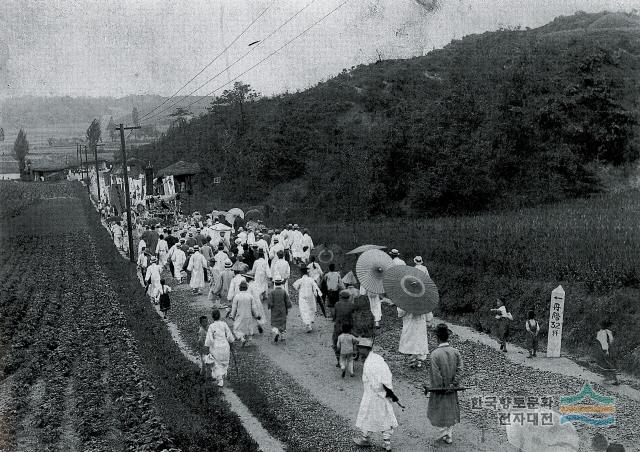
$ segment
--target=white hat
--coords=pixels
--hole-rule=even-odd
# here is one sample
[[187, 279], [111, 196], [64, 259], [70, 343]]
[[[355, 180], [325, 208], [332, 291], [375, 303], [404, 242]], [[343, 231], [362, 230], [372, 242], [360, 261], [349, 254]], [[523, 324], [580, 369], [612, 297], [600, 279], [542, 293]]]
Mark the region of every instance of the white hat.
[[396, 249], [392, 249], [390, 252], [391, 255], [399, 255], [399, 251]]
[[421, 256], [417, 256], [414, 258], [414, 262], [417, 264], [422, 264], [423, 262], [422, 258]]

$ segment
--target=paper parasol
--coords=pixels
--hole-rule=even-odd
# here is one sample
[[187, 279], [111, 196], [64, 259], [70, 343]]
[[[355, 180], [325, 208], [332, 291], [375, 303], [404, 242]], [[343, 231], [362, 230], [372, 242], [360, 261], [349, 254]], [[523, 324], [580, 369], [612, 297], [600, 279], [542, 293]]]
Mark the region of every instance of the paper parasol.
[[233, 215], [238, 216], [244, 219], [245, 215], [243, 211], [241, 209], [237, 208], [231, 208], [228, 213]]
[[346, 253], [347, 254], [358, 254], [371, 250], [379, 250], [387, 248], [385, 247], [387, 246], [369, 245], [362, 245]]
[[384, 293], [383, 279], [386, 271], [393, 265], [391, 257], [384, 252], [374, 249], [363, 252], [358, 259], [356, 265], [356, 273], [362, 287], [372, 293], [379, 294]]
[[255, 209], [254, 209], [247, 211], [245, 214], [245, 220], [249, 221], [250, 220], [256, 220], [262, 218], [262, 214], [259, 210]]
[[385, 272], [383, 280], [384, 291], [394, 304], [406, 311], [413, 314], [424, 314], [433, 311], [439, 302], [439, 296], [437, 287], [426, 273], [413, 267], [402, 265], [392, 267]]

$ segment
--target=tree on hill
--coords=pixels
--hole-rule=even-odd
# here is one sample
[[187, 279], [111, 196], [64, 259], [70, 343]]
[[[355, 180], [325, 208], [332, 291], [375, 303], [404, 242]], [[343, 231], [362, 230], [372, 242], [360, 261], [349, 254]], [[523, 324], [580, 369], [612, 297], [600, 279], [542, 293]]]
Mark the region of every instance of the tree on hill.
[[94, 119], [87, 130], [86, 134], [88, 142], [91, 149], [100, 141], [101, 131], [100, 124], [98, 120]]
[[226, 90], [217, 98], [212, 102], [210, 111], [215, 111], [217, 107], [235, 106], [237, 108], [239, 117], [239, 123], [238, 132], [240, 135], [244, 134], [245, 128], [245, 122], [246, 118], [245, 107], [246, 103], [251, 103], [258, 99], [259, 95], [247, 84], [240, 82], [235, 82], [232, 90]]
[[17, 137], [14, 144], [14, 154], [17, 161], [18, 159], [20, 174], [24, 173], [25, 167], [25, 159], [28, 154], [29, 150], [29, 144], [26, 133], [23, 129], [20, 129]]
[[111, 118], [110, 116], [109, 122], [107, 127], [109, 136], [112, 142], [114, 142], [117, 136], [116, 126], [112, 116]]

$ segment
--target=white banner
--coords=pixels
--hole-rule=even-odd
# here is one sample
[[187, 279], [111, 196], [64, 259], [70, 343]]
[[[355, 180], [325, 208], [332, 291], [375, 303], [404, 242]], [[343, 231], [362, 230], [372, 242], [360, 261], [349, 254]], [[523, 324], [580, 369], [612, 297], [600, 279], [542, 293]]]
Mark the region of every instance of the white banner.
[[548, 334], [547, 357], [560, 357], [562, 331], [563, 317], [565, 298], [565, 292], [561, 286], [559, 286], [551, 293], [550, 312]]

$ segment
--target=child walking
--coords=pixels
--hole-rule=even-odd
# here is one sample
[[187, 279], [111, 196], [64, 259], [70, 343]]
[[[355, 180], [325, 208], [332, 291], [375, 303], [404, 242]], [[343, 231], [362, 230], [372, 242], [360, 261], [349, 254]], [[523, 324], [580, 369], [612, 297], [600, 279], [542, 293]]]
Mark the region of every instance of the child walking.
[[529, 354], [528, 358], [536, 357], [538, 345], [538, 336], [540, 329], [538, 322], [535, 318], [535, 314], [533, 310], [529, 310], [527, 317], [528, 319], [525, 325], [525, 327], [530, 339], [530, 343]]
[[352, 378], [354, 375], [354, 345], [357, 344], [357, 339], [351, 334], [352, 326], [347, 323], [342, 325], [342, 334], [339, 335], [337, 340], [336, 349], [340, 354], [339, 362], [342, 373], [342, 378], [345, 378], [347, 367]]

